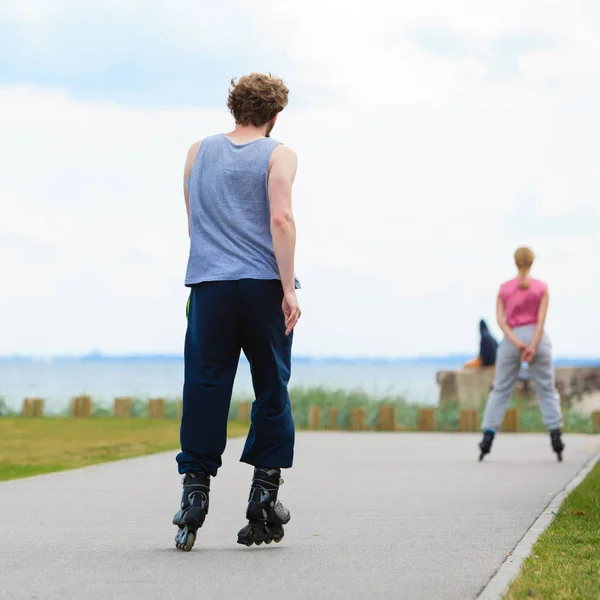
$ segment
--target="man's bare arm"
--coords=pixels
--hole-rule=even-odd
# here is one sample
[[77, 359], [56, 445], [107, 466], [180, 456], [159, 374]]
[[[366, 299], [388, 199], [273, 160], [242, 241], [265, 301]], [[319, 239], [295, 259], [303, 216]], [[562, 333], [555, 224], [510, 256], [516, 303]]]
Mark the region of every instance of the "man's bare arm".
[[273, 245], [284, 294], [282, 309], [285, 318], [286, 336], [291, 334], [301, 315], [301, 311], [296, 295], [294, 270], [296, 231], [292, 208], [292, 186], [295, 178], [297, 167], [297, 158], [294, 152], [284, 146], [277, 146], [271, 156], [268, 189], [271, 217], [271, 230]]
[[292, 186], [295, 178], [297, 167], [297, 158], [295, 153], [287, 147], [280, 145], [272, 153], [268, 184], [268, 190], [271, 218], [271, 231], [274, 249], [284, 293], [295, 291], [294, 262], [296, 235], [295, 222], [292, 209]]
[[187, 183], [190, 174], [194, 165], [201, 144], [201, 140], [193, 144], [190, 148], [187, 155], [184, 170], [184, 195], [186, 208], [188, 227], [188, 235], [191, 235], [190, 213], [189, 202], [189, 195]]

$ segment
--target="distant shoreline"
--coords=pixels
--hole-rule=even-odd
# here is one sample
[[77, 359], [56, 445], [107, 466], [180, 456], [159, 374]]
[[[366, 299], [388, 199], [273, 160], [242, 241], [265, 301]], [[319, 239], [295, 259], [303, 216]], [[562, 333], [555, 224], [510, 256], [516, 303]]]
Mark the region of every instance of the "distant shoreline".
[[[404, 364], [461, 366], [474, 356], [465, 354], [465, 355], [403, 357], [329, 357], [293, 356], [293, 362], [298, 364], [343, 365], [361, 364], [382, 365]], [[171, 354], [144, 354], [116, 355], [97, 353], [83, 355], [31, 356], [22, 355], [6, 356], [0, 356], [0, 362], [122, 362], [183, 362], [183, 355]], [[557, 357], [554, 362], [557, 366], [584, 366], [595, 367], [600, 366], [600, 357], [587, 357], [581, 358]], [[241, 361], [247, 362], [242, 354]]]

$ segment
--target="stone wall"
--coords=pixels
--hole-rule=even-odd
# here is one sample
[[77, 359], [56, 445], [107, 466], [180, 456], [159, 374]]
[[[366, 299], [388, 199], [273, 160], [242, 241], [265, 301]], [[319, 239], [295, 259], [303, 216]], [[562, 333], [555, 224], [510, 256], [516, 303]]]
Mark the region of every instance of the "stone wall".
[[[486, 400], [492, 387], [494, 377], [495, 368], [467, 369], [455, 371], [438, 371], [436, 379], [440, 389], [439, 400], [440, 405], [458, 400], [461, 408], [477, 408]], [[600, 410], [600, 367], [560, 367], [555, 370], [557, 388], [561, 396], [561, 401], [571, 408], [589, 414], [594, 410]], [[515, 388], [515, 392], [518, 396], [535, 398], [535, 388], [533, 381], [527, 382], [519, 381]]]
[[440, 388], [439, 405], [458, 400], [461, 408], [478, 408], [482, 402], [489, 395], [493, 382], [495, 370], [493, 367], [476, 369], [468, 369], [457, 371], [442, 371], [438, 372], [436, 378]]

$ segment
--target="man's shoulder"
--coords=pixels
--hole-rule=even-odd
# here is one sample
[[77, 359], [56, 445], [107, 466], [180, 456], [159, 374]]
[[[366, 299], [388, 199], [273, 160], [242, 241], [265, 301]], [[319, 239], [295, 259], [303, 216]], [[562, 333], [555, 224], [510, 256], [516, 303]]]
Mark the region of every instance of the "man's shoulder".
[[202, 144], [203, 145], [208, 145], [221, 138], [222, 138], [222, 134], [216, 134], [214, 135], [206, 136], [198, 140], [191, 144], [188, 152], [191, 153], [197, 154]]
[[296, 156], [295, 151], [286, 145], [282, 142], [276, 140], [272, 140], [276, 143], [272, 153], [282, 156]]
[[194, 159], [198, 153], [199, 150], [203, 141], [204, 140], [200, 139], [191, 144], [188, 150], [188, 160], [190, 159]]
[[186, 159], [184, 171], [184, 177], [187, 179], [191, 172], [195, 163], [198, 154], [203, 140], [198, 140], [189, 147]]
[[278, 141], [272, 152], [270, 160], [271, 165], [275, 163], [295, 163], [297, 160], [297, 156], [296, 152], [289, 147]]

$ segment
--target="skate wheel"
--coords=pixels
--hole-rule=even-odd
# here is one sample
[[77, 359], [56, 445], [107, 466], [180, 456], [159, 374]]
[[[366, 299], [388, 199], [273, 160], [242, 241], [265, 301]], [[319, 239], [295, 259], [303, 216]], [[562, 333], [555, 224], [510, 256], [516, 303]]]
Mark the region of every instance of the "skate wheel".
[[558, 453], [557, 456], [558, 462], [562, 462], [563, 459], [562, 454], [563, 453]]
[[243, 545], [247, 547], [251, 547], [253, 544], [253, 542], [246, 539], [240, 538], [238, 538], [237, 543], [241, 545]]
[[175, 538], [176, 548], [187, 552], [191, 551], [191, 550], [194, 545], [196, 537], [196, 533], [185, 528], [179, 531]]
[[273, 540], [265, 540], [265, 544], [267, 544], [267, 545], [271, 544]]
[[262, 545], [263, 541], [261, 540], [257, 541], [254, 543], [258, 546]]
[[195, 534], [191, 532], [188, 535], [186, 542], [183, 548], [182, 549], [187, 552], [191, 551], [192, 547], [194, 546], [195, 540]]
[[281, 541], [281, 539], [274, 539], [273, 541], [276, 543], [280, 543]]

